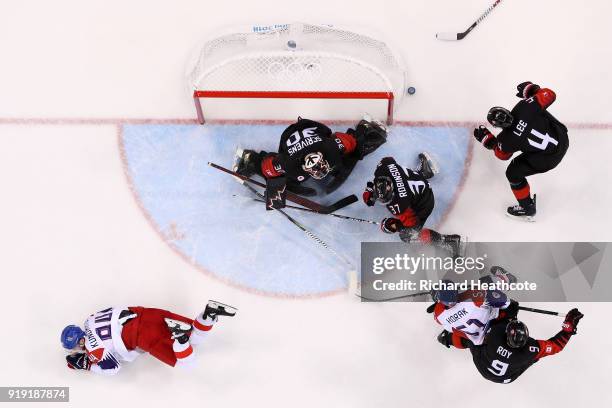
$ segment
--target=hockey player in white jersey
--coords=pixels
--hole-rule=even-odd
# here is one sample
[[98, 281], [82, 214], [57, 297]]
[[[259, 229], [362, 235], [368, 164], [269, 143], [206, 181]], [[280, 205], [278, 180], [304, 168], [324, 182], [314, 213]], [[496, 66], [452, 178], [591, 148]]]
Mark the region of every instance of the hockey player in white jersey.
[[[428, 308], [428, 312], [433, 312], [435, 321], [443, 326], [443, 330], [438, 337], [438, 341], [448, 347], [461, 344], [461, 338], [466, 339], [476, 346], [482, 344], [487, 330], [490, 324], [497, 319], [515, 317], [518, 312], [518, 302], [510, 299], [502, 292], [497, 290], [470, 290], [460, 293], [455, 289], [450, 288], [436, 291], [433, 293], [435, 304]], [[493, 266], [491, 270], [491, 276], [487, 276], [480, 279], [481, 281], [490, 282], [500, 281], [515, 282], [516, 278], [499, 266]], [[452, 285], [452, 281], [444, 280], [445, 284]]]
[[204, 311], [193, 320], [162, 309], [139, 307], [113, 307], [91, 314], [84, 323], [84, 330], [75, 325], [66, 326], [61, 334], [61, 341], [64, 348], [71, 352], [65, 358], [70, 369], [91, 371], [99, 374], [112, 375], [119, 371], [123, 363], [132, 361], [140, 355], [146, 352], [170, 366], [186, 366], [193, 362], [194, 358], [193, 346], [201, 343], [212, 328], [219, 316], [235, 316], [236, 308], [214, 301], [209, 301]]

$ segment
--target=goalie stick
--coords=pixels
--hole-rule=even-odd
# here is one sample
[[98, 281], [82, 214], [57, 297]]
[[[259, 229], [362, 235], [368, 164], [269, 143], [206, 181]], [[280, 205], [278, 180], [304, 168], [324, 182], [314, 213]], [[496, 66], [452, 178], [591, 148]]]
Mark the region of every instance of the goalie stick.
[[[376, 225], [380, 225], [380, 222], [354, 217], [338, 214], [333, 213], [329, 214], [322, 214], [323, 215], [328, 215], [339, 218], [344, 219], [365, 223]], [[320, 214], [321, 214], [313, 210], [306, 208], [291, 205], [287, 205], [284, 207], [298, 210]], [[234, 194], [233, 196], [247, 199], [259, 202], [266, 203], [263, 199], [251, 197], [245, 197], [238, 195]]]
[[[357, 196], [353, 194], [343, 198], [329, 206], [323, 205], [310, 200], [306, 198], [288, 191], [286, 196], [288, 200], [321, 214], [330, 214], [338, 210], [358, 201]], [[208, 162], [208, 165], [216, 169], [232, 175], [248, 183], [265, 188], [265, 184], [252, 179], [233, 171], [211, 162]]]
[[472, 25], [465, 31], [461, 33], [455, 33], [447, 32], [437, 33], [436, 38], [440, 40], [451, 41], [455, 41], [460, 40], [467, 36], [491, 11], [502, 1], [500, 0], [496, 0]]

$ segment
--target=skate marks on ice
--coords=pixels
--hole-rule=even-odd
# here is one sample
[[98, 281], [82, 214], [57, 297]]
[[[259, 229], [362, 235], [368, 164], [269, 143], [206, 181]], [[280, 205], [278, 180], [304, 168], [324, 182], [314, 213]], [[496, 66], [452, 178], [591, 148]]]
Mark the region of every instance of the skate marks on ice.
[[[276, 151], [284, 125], [157, 125], [124, 125], [120, 142], [126, 173], [136, 198], [152, 225], [172, 249], [199, 269], [237, 287], [261, 294], [284, 297], [303, 297], [327, 295], [344, 291], [347, 286], [347, 266], [289, 222], [280, 213], [265, 210], [264, 205], [244, 197], [252, 197], [251, 193], [229, 176], [207, 166], [208, 160], [230, 167], [236, 147]], [[344, 185], [328, 197], [314, 197], [315, 201], [327, 204], [349, 194], [361, 195], [366, 182], [372, 177], [375, 166], [382, 157], [393, 156], [404, 166], [416, 167], [418, 153], [426, 149], [438, 163], [441, 172], [431, 181], [436, 197], [436, 207], [427, 224], [432, 227], [438, 226], [452, 206], [466, 175], [471, 147], [468, 128], [460, 127], [416, 127], [396, 126], [391, 128], [388, 142], [357, 165], [354, 171]], [[285, 210], [358, 268], [361, 241], [396, 241], [397, 237], [381, 233], [378, 226], [290, 209]], [[345, 215], [375, 220], [388, 216], [387, 210], [381, 206], [370, 208], [359, 202], [338, 212]], [[346, 127], [331, 127], [335, 130], [345, 131]]]

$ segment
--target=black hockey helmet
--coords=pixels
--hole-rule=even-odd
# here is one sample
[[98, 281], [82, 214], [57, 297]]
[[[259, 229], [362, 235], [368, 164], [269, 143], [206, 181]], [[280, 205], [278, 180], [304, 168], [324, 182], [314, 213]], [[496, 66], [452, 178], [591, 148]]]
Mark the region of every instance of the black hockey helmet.
[[312, 177], [318, 180], [325, 178], [329, 173], [331, 169], [329, 163], [325, 159], [323, 153], [319, 152], [314, 152], [306, 155], [303, 160], [302, 169]]
[[377, 201], [379, 201], [384, 204], [389, 203], [393, 199], [394, 195], [394, 191], [393, 180], [388, 176], [377, 176], [374, 180], [374, 193]]
[[506, 328], [507, 344], [512, 348], [521, 348], [525, 346], [529, 338], [529, 332], [527, 326], [522, 322], [518, 320], [512, 320], [507, 324]]
[[487, 115], [487, 119], [489, 123], [493, 126], [497, 128], [505, 128], [510, 127], [513, 121], [513, 117], [511, 113], [508, 109], [501, 107], [492, 107], [489, 111]]

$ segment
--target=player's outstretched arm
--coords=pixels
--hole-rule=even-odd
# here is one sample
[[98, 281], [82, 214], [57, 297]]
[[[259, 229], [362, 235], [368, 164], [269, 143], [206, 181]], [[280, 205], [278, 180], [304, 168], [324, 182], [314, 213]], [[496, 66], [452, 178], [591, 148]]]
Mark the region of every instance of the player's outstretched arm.
[[577, 333], [577, 326], [582, 317], [585, 316], [575, 308], [568, 312], [564, 321], [561, 331], [551, 338], [547, 340], [538, 340], [540, 349], [539, 352], [535, 358], [538, 359], [555, 354], [563, 350], [563, 349], [573, 335]]

